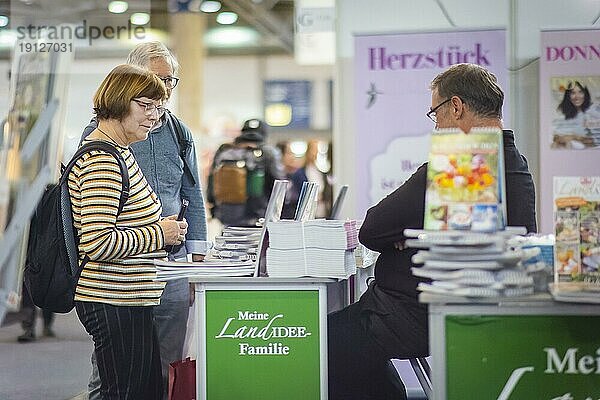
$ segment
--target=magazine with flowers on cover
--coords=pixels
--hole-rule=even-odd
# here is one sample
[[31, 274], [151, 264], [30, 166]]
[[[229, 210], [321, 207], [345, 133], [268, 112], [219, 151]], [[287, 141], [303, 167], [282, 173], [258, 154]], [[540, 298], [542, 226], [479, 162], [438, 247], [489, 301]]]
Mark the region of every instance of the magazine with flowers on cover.
[[469, 230], [483, 232], [492, 232], [505, 228], [506, 215], [504, 185], [504, 165], [502, 131], [496, 128], [478, 128], [467, 134], [456, 129], [434, 131], [431, 138], [427, 178], [424, 228], [428, 230]]

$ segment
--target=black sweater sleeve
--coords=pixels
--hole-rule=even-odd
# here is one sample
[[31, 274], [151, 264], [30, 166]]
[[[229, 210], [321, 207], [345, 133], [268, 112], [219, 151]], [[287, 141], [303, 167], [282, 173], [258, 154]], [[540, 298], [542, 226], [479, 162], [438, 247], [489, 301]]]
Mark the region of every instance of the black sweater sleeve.
[[394, 244], [405, 239], [403, 232], [406, 228], [423, 229], [425, 196], [427, 169], [426, 163], [419, 167], [411, 177], [400, 187], [369, 209], [360, 230], [360, 242], [368, 248], [380, 252], [393, 248]]

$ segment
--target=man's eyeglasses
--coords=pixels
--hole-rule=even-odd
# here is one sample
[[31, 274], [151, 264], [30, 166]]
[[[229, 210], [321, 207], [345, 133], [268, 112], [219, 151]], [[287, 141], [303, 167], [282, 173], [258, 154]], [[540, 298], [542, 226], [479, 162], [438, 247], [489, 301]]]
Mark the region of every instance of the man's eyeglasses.
[[137, 99], [133, 99], [131, 100], [135, 102], [139, 105], [144, 108], [144, 110], [145, 114], [150, 115], [156, 111], [158, 113], [159, 117], [163, 115], [165, 111], [165, 109], [162, 105], [156, 106], [155, 104], [142, 101], [142, 100]]
[[437, 116], [436, 114], [438, 109], [450, 101], [451, 101], [452, 98], [449, 98], [439, 104], [433, 108], [429, 108], [431, 109], [427, 112], [426, 116], [435, 123], [437, 123]]
[[172, 89], [176, 87], [179, 81], [179, 78], [170, 76], [168, 77], [159, 77], [159, 78], [165, 85], [167, 89]]

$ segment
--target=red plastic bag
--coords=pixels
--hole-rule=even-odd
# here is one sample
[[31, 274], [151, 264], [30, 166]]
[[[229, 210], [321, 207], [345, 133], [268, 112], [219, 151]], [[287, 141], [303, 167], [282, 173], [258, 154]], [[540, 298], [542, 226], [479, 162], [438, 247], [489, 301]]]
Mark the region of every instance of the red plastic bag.
[[184, 360], [177, 361], [170, 363], [168, 385], [168, 400], [196, 400], [196, 360], [191, 360], [189, 357]]

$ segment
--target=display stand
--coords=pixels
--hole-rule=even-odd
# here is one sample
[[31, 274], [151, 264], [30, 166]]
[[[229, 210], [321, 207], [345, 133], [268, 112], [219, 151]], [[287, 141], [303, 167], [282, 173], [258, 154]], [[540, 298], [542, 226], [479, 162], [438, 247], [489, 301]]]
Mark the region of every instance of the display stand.
[[336, 281], [332, 279], [310, 278], [280, 279], [276, 278], [229, 278], [225, 277], [193, 278], [189, 281], [195, 284], [195, 290], [198, 355], [196, 377], [197, 398], [203, 400], [256, 399], [266, 400], [327, 399], [328, 382], [327, 377], [327, 284]]
[[571, 304], [554, 302], [548, 294], [517, 298], [470, 299], [421, 293], [420, 302], [429, 303], [430, 347], [432, 358], [432, 381], [434, 398], [451, 400], [471, 398], [491, 398], [500, 400], [533, 398], [540, 399], [573, 399], [600, 398], [598, 351], [600, 347], [598, 332], [600, 328], [600, 306], [587, 304]]

